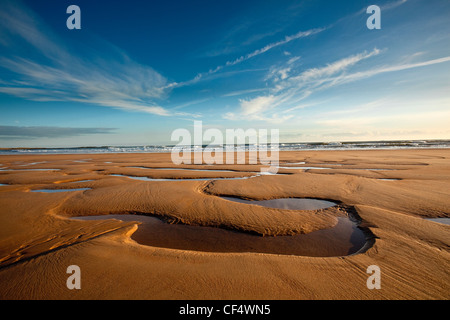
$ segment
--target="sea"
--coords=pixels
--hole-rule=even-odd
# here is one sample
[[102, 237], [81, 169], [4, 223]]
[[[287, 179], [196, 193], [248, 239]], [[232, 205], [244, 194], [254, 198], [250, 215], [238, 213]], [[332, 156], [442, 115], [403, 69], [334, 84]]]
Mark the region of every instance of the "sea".
[[179, 150], [195, 152], [208, 150], [237, 151], [273, 150], [284, 151], [319, 150], [348, 150], [393, 149], [439, 149], [450, 148], [450, 140], [399, 140], [397, 141], [374, 141], [340, 142], [309, 142], [281, 143], [277, 145], [259, 145], [251, 144], [228, 146], [217, 145], [213, 146], [209, 145], [199, 146], [150, 145], [140, 146], [93, 146], [79, 147], [57, 148], [0, 148], [0, 155], [4, 154], [8, 155], [15, 154], [93, 154], [116, 153], [169, 153], [175, 150]]

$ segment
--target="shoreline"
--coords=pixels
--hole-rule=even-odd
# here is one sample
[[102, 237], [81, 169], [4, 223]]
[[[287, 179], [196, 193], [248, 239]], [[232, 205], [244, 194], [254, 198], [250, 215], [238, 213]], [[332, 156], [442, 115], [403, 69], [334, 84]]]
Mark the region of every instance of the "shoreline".
[[[450, 140], [446, 139], [422, 139], [420, 140], [386, 140], [364, 141], [341, 141], [319, 142], [286, 142], [277, 144], [279, 151], [316, 151], [321, 150], [328, 151], [351, 150], [359, 151], [364, 150], [388, 150], [411, 149], [450, 149]], [[116, 146], [100, 146], [56, 147], [20, 147], [0, 148], [0, 155], [19, 154], [94, 154], [139, 153], [170, 153], [175, 148], [180, 148], [192, 152], [197, 152], [196, 147], [191, 145], [183, 146], [176, 144], [166, 144], [162, 145], [136, 145], [124, 146], [120, 145]], [[248, 152], [250, 148], [254, 148], [258, 149], [257, 145], [247, 144], [237, 145], [244, 148]], [[203, 149], [220, 147], [225, 148], [221, 145], [201, 145]], [[124, 150], [118, 153], [117, 150]], [[56, 152], [65, 150], [65, 152]], [[226, 148], [221, 150], [226, 151]], [[230, 152], [235, 152], [235, 149]], [[92, 150], [92, 152], [87, 151]]]
[[[312, 152], [335, 151], [389, 151], [412, 150], [449, 150], [450, 146], [446, 146], [438, 147], [435, 146], [431, 147], [413, 147], [407, 146], [403, 148], [395, 146], [396, 147], [389, 147], [371, 148], [367, 147], [355, 148], [337, 148], [315, 149], [316, 148], [308, 149], [284, 150], [278, 150], [278, 152]], [[169, 154], [173, 151], [167, 151], [155, 152], [151, 151], [133, 152], [124, 151], [122, 152], [113, 151], [111, 152], [76, 152], [72, 153], [68, 152], [54, 153], [39, 152], [33, 153], [34, 152], [12, 153], [4, 153], [0, 152], [0, 156], [24, 156], [28, 155], [32, 156], [41, 155], [109, 155], [130, 154], [140, 155], [138, 154]], [[187, 151], [194, 153], [201, 151], [195, 151]], [[254, 152], [259, 152], [259, 150], [254, 150]], [[229, 152], [235, 153], [234, 150]], [[245, 150], [246, 153], [250, 151]], [[6, 148], [5, 150], [11, 150]], [[38, 150], [42, 150], [39, 147]], [[222, 151], [225, 153], [228, 151]], [[26, 150], [31, 150], [27, 148]]]

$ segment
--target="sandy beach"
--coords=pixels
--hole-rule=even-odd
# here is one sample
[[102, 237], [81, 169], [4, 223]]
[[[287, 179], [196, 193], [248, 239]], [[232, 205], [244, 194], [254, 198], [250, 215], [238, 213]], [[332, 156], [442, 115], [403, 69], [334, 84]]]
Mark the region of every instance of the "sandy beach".
[[[357, 299], [450, 299], [450, 225], [428, 220], [432, 218], [450, 218], [450, 149], [407, 149], [401, 150], [293, 151], [280, 153], [280, 168], [277, 175], [258, 175], [260, 165], [173, 165], [169, 153], [29, 155], [0, 155], [0, 299]], [[229, 197], [256, 201], [289, 198], [305, 198], [332, 201], [334, 206], [309, 210], [289, 210], [233, 201], [222, 197]], [[339, 242], [326, 240], [322, 232], [331, 230], [347, 218], [356, 228], [348, 227], [345, 232], [363, 231], [365, 244], [350, 252], [355, 243], [348, 234]], [[81, 268], [81, 290], [69, 290], [66, 285], [67, 269], [72, 264]], [[380, 266], [381, 274], [381, 290], [368, 290], [366, 283], [369, 275], [366, 271], [370, 265]], [[108, 219], [108, 215], [127, 215], [125, 220]], [[104, 215], [104, 220], [75, 218]], [[183, 168], [196, 170], [169, 170]]]

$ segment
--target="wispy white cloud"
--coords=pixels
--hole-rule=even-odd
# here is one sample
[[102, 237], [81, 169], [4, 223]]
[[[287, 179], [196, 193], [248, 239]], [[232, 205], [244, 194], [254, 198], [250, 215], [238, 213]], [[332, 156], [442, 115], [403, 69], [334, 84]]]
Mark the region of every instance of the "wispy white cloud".
[[414, 63], [399, 64], [399, 65], [384, 66], [364, 71], [358, 72], [352, 73], [354, 74], [343, 75], [332, 80], [336, 83], [340, 83], [340, 84], [351, 81], [354, 81], [374, 76], [379, 74], [386, 73], [401, 71], [433, 65], [448, 62], [450, 62], [450, 56], [441, 58], [435, 59]]
[[[208, 72], [198, 73], [194, 78], [187, 81], [183, 82], [176, 83], [176, 82], [168, 84], [167, 88], [180, 87], [190, 85], [198, 82], [204, 79], [211, 79], [211, 75], [213, 75], [221, 71], [227, 67], [235, 66], [243, 62], [265, 53], [272, 49], [286, 44], [294, 40], [311, 36], [319, 33], [327, 29], [325, 28], [317, 28], [304, 31], [300, 31], [293, 35], [285, 36], [284, 39], [268, 44], [261, 48], [233, 60], [228, 61], [223, 64], [209, 70]], [[289, 59], [293, 61], [296, 60]]]
[[273, 106], [276, 101], [276, 98], [272, 95], [268, 95], [270, 96], [262, 96], [249, 100], [240, 100], [240, 103], [243, 115], [252, 115], [258, 113], [260, 113], [266, 111]]
[[370, 52], [365, 52], [348, 57], [342, 59], [319, 68], [312, 68], [302, 72], [297, 75], [293, 75], [284, 81], [275, 83], [272, 89], [276, 93], [281, 92], [275, 96], [281, 99], [296, 103], [318, 91], [329, 89], [333, 87], [368, 78], [381, 74], [401, 71], [443, 63], [450, 61], [450, 57], [446, 57], [419, 62], [413, 63], [404, 63], [374, 67], [363, 71], [358, 71], [348, 72], [349, 68], [364, 60], [382, 54], [383, 50], [375, 49]]
[[277, 82], [281, 80], [284, 80], [288, 78], [293, 66], [301, 57], [300, 56], [296, 56], [290, 58], [285, 62], [280, 65], [276, 65], [271, 67], [268, 72], [264, 79], [264, 81], [269, 81]]
[[226, 62], [225, 66], [232, 66], [247, 60], [264, 53], [274, 48], [288, 43], [294, 40], [298, 39], [303, 38], [317, 34], [325, 30], [325, 28], [316, 28], [318, 29], [313, 29], [305, 31], [301, 31], [293, 35], [287, 36], [282, 40], [272, 43], [271, 43], [244, 56], [242, 56], [234, 60]]
[[287, 79], [290, 72], [291, 71], [291, 67], [285, 67], [279, 68], [281, 67], [274, 67], [276, 68], [271, 68], [270, 72], [267, 75], [264, 80], [271, 80], [275, 82], [279, 82], [278, 81]]
[[[339, 24], [347, 24], [350, 20], [354, 20], [355, 18], [356, 17], [367, 14], [367, 10], [368, 4], [367, 4], [357, 11], [341, 18], [337, 21], [329, 26], [330, 28]], [[389, 10], [396, 8], [408, 2], [408, 0], [397, 0], [380, 6], [380, 10], [384, 13]]]
[[408, 0], [400, 0], [386, 4], [385, 5], [380, 7], [380, 9], [384, 11], [384, 10], [388, 10], [393, 9], [401, 5], [405, 4]]
[[[311, 96], [316, 92], [325, 90], [348, 83], [358, 81], [378, 75], [386, 73], [396, 72], [450, 62], [450, 57], [446, 57], [413, 63], [403, 63], [373, 67], [362, 71], [352, 71], [352, 68], [362, 61], [376, 56], [381, 54], [386, 51], [375, 48], [369, 52], [366, 51], [361, 53], [346, 57], [321, 67], [311, 68], [295, 74], [294, 69], [279, 67], [271, 69], [265, 79], [272, 81], [272, 87], [268, 88], [268, 94], [258, 96], [251, 99], [240, 99], [239, 104], [240, 108], [238, 114], [232, 113], [224, 117], [225, 119], [234, 120], [244, 117], [255, 120], [270, 120], [272, 115], [277, 112], [283, 114], [284, 117], [278, 117], [279, 120], [292, 118], [294, 116], [290, 112], [317, 104], [315, 103], [302, 103], [302, 101]], [[382, 100], [361, 107], [368, 108], [382, 104]], [[414, 59], [421, 55], [414, 54]], [[411, 59], [404, 59], [404, 61], [411, 61]]]
[[247, 94], [258, 92], [261, 92], [266, 90], [266, 88], [258, 88], [254, 89], [240, 90], [227, 93], [221, 96], [224, 97], [241, 96]]
[[247, 120], [262, 121], [274, 124], [279, 124], [293, 118], [295, 116], [286, 114], [281, 115], [275, 111], [276, 107], [286, 101], [280, 96], [270, 95], [264, 95], [249, 99], [239, 99], [240, 109], [238, 113], [229, 112], [223, 115], [223, 118], [229, 120], [234, 120], [234, 121], [243, 119]]
[[[331, 76], [344, 72], [345, 70], [363, 60], [374, 56], [380, 54], [381, 50], [375, 49], [370, 52], [365, 52], [344, 58], [319, 68], [311, 68], [296, 75], [289, 76], [291, 69], [290, 67], [282, 68], [278, 67], [271, 70], [265, 80], [272, 80], [275, 85], [272, 89], [273, 93], [248, 100], [240, 100], [241, 113], [245, 116], [252, 115], [261, 114], [264, 112], [271, 111], [279, 106], [289, 106], [288, 111], [293, 111], [302, 107], [297, 104], [311, 95], [316, 90], [328, 83], [327, 79]], [[285, 118], [288, 119], [292, 116], [286, 114], [288, 110], [284, 110]]]
[[[8, 35], [7, 40], [2, 43], [4, 56], [0, 59], [0, 67], [15, 74], [15, 81], [4, 81], [0, 86], [0, 92], [9, 94], [32, 100], [45, 101], [73, 101], [93, 104], [125, 110], [143, 112], [163, 116], [172, 115], [170, 111], [158, 105], [157, 101], [168, 93], [167, 80], [161, 75], [150, 67], [133, 62], [124, 52], [117, 48], [113, 48], [111, 57], [107, 59], [93, 54], [89, 59], [83, 60], [72, 54], [63, 41], [52, 34], [51, 30], [32, 12], [22, 5], [18, 5], [12, 2], [5, 2], [1, 5], [0, 16], [0, 29], [2, 33]], [[26, 43], [27, 47], [21, 49], [20, 43]], [[26, 54], [31, 58], [22, 58]]]
[[289, 80], [290, 82], [303, 83], [309, 82], [315, 80], [319, 80], [336, 74], [345, 70], [361, 61], [377, 55], [382, 51], [376, 48], [370, 52], [365, 52], [361, 53], [348, 57], [342, 59], [329, 64], [323, 67], [317, 68], [312, 68], [305, 71], [300, 74], [300, 75], [292, 77]]
[[301, 58], [300, 56], [297, 56], [290, 58], [287, 63], [289, 65], [290, 65], [294, 63]]

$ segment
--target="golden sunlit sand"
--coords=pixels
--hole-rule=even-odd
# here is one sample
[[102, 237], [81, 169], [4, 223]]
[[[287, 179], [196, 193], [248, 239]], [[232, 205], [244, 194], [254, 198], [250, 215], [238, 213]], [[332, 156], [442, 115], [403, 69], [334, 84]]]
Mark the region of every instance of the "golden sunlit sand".
[[[184, 165], [180, 167], [212, 170], [207, 171], [155, 169], [173, 167], [169, 154], [9, 155], [0, 155], [0, 299], [449, 299], [450, 226], [426, 218], [450, 217], [450, 149], [432, 150], [300, 151], [280, 152], [280, 175], [258, 175], [259, 165]], [[196, 246], [180, 248], [171, 247], [170, 233], [161, 234], [159, 245], [143, 245], [136, 236], [142, 222], [107, 219], [109, 215], [148, 215], [159, 218], [166, 224], [176, 224], [181, 235], [185, 226], [205, 227], [215, 237], [214, 230], [227, 234], [215, 241], [233, 240], [233, 234], [243, 234], [267, 238], [296, 237], [336, 227], [339, 218], [353, 214], [360, 228], [366, 229], [367, 245], [354, 254], [316, 257], [310, 255], [256, 252], [245, 252], [242, 242], [236, 241], [228, 252], [221, 252], [219, 245]], [[285, 198], [309, 198], [335, 201], [338, 206], [316, 210], [285, 210], [228, 201], [222, 195], [254, 200]], [[81, 290], [68, 290], [66, 268], [75, 264], [81, 269]], [[381, 272], [381, 290], [369, 290], [366, 284], [369, 274], [365, 272], [370, 265], [379, 265]], [[311, 246], [319, 252], [327, 244], [319, 236]], [[105, 220], [79, 220], [72, 217], [105, 215]], [[49, 189], [79, 189], [83, 190], [51, 193], [33, 191]], [[128, 177], [149, 177], [166, 181], [140, 181]], [[328, 168], [303, 170], [297, 168], [302, 166]], [[193, 180], [189, 179], [238, 178], [244, 179]]]

